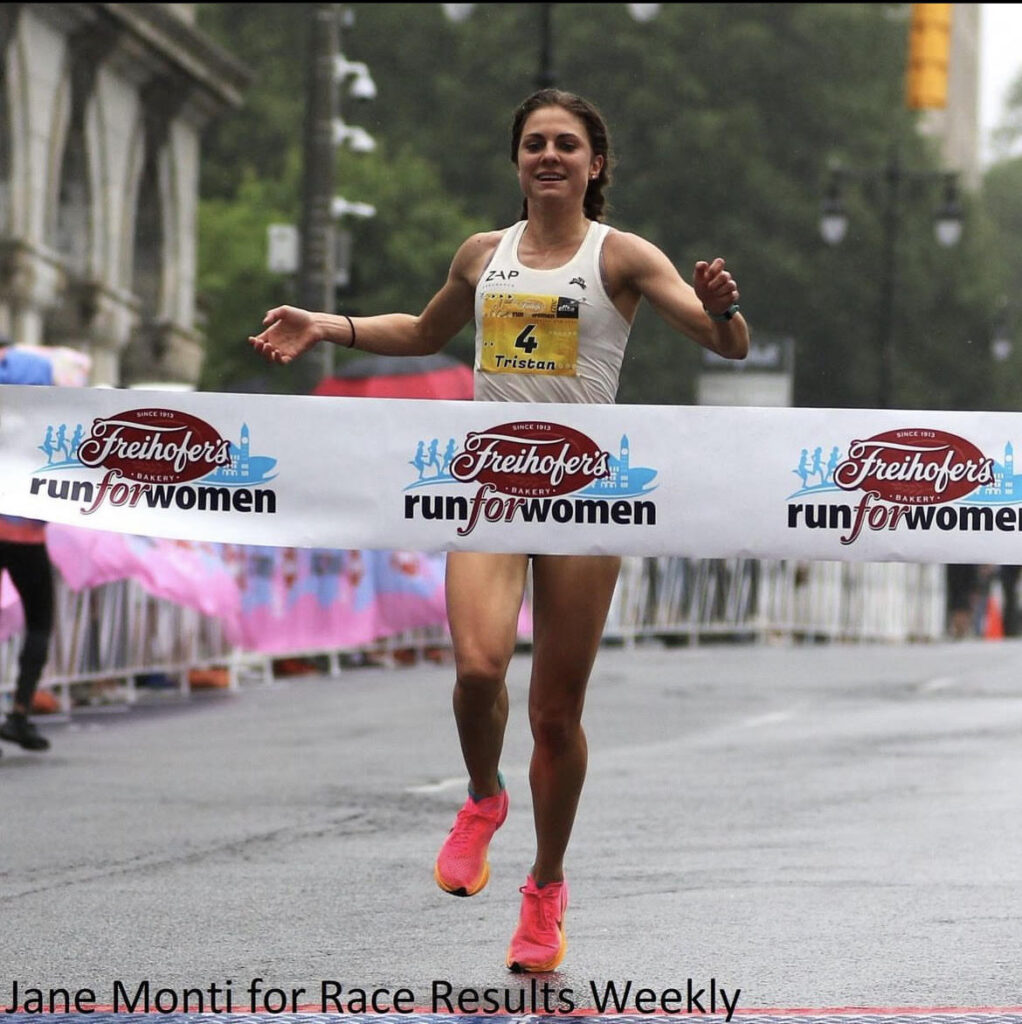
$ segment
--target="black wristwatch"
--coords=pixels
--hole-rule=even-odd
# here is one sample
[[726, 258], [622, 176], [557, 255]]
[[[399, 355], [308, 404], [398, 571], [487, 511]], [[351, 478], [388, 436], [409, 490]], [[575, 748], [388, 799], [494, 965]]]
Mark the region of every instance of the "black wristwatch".
[[719, 314], [715, 314], [704, 308], [711, 320], [718, 322], [726, 322], [731, 320], [738, 312], [740, 308], [739, 304], [735, 302], [726, 310]]

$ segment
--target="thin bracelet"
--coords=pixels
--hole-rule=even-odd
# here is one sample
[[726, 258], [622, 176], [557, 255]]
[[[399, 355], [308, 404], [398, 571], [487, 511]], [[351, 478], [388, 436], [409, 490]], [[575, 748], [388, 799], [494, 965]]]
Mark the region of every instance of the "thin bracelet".
[[347, 320], [351, 333], [351, 339], [349, 343], [346, 347], [351, 348], [355, 347], [356, 334], [353, 322], [350, 316], [342, 313], [341, 315]]

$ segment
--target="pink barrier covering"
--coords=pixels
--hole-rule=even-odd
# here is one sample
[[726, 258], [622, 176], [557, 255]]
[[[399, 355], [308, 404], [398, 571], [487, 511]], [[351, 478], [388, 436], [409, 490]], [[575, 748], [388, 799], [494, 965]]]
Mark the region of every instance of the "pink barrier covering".
[[[136, 580], [149, 594], [221, 620], [229, 644], [247, 650], [271, 655], [359, 647], [410, 629], [447, 625], [444, 597], [445, 555], [383, 550], [336, 550], [258, 547], [161, 539], [70, 527], [53, 523], [47, 525], [47, 547], [54, 565], [68, 587], [76, 591], [130, 578]], [[0, 586], [0, 642], [21, 629], [23, 624], [20, 602], [5, 573]], [[531, 634], [531, 617], [526, 603], [519, 618], [519, 632], [523, 637]]]
[[155, 596], [220, 619], [229, 643], [252, 652], [283, 653], [358, 646], [412, 628], [446, 623], [443, 595], [444, 556], [382, 551], [342, 551], [226, 545], [131, 536], [49, 524], [47, 545], [54, 563], [70, 587], [76, 590], [130, 577]]
[[75, 528], [52, 523], [47, 526], [47, 546], [52, 562], [70, 588], [76, 591], [128, 578], [136, 579], [148, 593], [219, 619], [223, 625], [226, 637], [232, 645], [244, 644], [244, 632], [241, 619], [241, 595], [237, 581], [223, 558], [221, 544], [168, 540]]
[[443, 578], [445, 556], [386, 551], [343, 551], [285, 548], [227, 547], [226, 558], [236, 571], [241, 597], [242, 646], [250, 650], [271, 653], [361, 646], [408, 629], [446, 624]]
[[21, 605], [16, 591], [6, 571], [1, 571], [0, 576], [0, 643], [12, 634], [21, 630], [24, 624]]

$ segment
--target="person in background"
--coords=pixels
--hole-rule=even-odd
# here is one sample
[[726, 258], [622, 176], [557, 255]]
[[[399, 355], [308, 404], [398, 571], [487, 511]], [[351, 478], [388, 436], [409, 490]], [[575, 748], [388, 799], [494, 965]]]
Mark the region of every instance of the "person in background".
[[948, 610], [948, 628], [952, 639], [958, 640], [977, 636], [976, 617], [980, 594], [980, 581], [979, 566], [971, 564], [953, 563], [946, 566], [946, 583]]
[[[45, 522], [6, 515], [0, 513], [0, 573], [5, 569], [21, 600], [25, 623], [25, 635], [18, 662], [18, 670], [12, 707], [0, 727], [0, 739], [17, 744], [28, 750], [39, 751], [48, 749], [50, 744], [29, 718], [35, 693], [47, 658], [53, 623], [54, 605], [53, 573], [45, 542]], [[15, 348], [9, 338], [0, 336], [0, 384], [33, 385], [53, 385], [52, 364], [44, 357]]]
[[[397, 313], [355, 318], [282, 306], [265, 313], [262, 331], [248, 341], [273, 362], [288, 363], [322, 341], [380, 354], [413, 355], [436, 352], [474, 318], [476, 329], [475, 400], [492, 402], [614, 403], [627, 339], [640, 301], [644, 299], [680, 334], [726, 358], [744, 359], [750, 334], [737, 305], [738, 289], [722, 258], [696, 262], [690, 286], [663, 251], [641, 237], [602, 223], [611, 164], [608, 134], [600, 112], [581, 96], [545, 89], [525, 100], [512, 115], [510, 155], [525, 199], [519, 220], [511, 226], [470, 236], [455, 254], [446, 282], [419, 316]], [[528, 704], [533, 743], [529, 774], [536, 839], [535, 857], [524, 886], [518, 924], [506, 955], [506, 966], [517, 973], [553, 971], [565, 954], [564, 918], [569, 896], [563, 863], [586, 773], [588, 747], [581, 720], [585, 694], [618, 576], [621, 559], [612, 555], [515, 554], [451, 551], [446, 562], [447, 608], [455, 655], [454, 710], [470, 791], [434, 863], [434, 879], [442, 890], [456, 896], [476, 895], [489, 881], [488, 846], [508, 814], [509, 798], [499, 766], [509, 708], [505, 674], [515, 650], [517, 622], [531, 560], [533, 576], [533, 662]]]
[[1003, 629], [1005, 637], [1015, 637], [1019, 635], [1021, 626], [1019, 610], [1018, 589], [1020, 565], [1001, 565], [999, 570], [1003, 596]]

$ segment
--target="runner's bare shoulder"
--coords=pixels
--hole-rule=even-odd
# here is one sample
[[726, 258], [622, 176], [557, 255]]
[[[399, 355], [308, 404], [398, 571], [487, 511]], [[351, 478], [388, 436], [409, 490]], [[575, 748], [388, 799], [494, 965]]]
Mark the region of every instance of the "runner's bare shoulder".
[[491, 260], [501, 239], [508, 229], [502, 229], [474, 234], [463, 242], [456, 255], [452, 264], [452, 275], [464, 279], [474, 287], [482, 273]]

